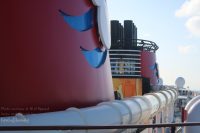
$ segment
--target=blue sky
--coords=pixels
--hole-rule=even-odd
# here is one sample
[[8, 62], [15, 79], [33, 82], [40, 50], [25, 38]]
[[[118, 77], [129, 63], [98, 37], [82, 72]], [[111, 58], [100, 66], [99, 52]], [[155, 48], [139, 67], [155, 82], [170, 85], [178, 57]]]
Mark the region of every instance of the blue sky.
[[198, 58], [200, 57], [200, 0], [151, 0], [107, 0], [109, 12], [110, 20], [119, 20], [122, 24], [124, 20], [133, 20], [138, 29], [138, 39], [144, 39], [154, 41], [159, 46], [159, 50], [157, 52], [157, 61], [159, 65], [160, 76], [163, 80], [164, 84], [169, 85], [174, 85], [176, 78], [181, 76], [185, 78], [186, 83], [184, 87], [192, 89], [200, 89], [200, 62]]

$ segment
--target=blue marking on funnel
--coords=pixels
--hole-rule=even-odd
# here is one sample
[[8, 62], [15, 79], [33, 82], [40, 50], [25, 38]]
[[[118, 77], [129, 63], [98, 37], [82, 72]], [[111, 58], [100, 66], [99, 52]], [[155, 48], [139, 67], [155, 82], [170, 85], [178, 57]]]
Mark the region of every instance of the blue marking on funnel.
[[156, 63], [154, 64], [148, 68], [151, 70], [155, 70], [156, 68]]
[[85, 49], [81, 47], [80, 46], [82, 53], [87, 61], [90, 65], [90, 66], [94, 68], [98, 68], [102, 65], [103, 65], [106, 59], [107, 55], [107, 50], [103, 51], [102, 52], [100, 48], [95, 48], [95, 49], [90, 51]]
[[91, 9], [82, 15], [80, 16], [72, 16], [66, 13], [61, 10], [59, 10], [59, 11], [64, 18], [65, 22], [67, 23], [74, 29], [81, 32], [84, 31], [88, 30], [92, 28], [94, 24], [93, 23], [93, 17], [94, 17], [93, 15], [94, 9], [91, 8]]

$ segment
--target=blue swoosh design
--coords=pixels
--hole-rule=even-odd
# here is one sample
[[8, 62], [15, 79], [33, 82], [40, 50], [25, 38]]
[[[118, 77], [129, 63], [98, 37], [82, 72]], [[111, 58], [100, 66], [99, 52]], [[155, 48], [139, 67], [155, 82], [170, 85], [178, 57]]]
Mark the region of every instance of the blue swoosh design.
[[156, 68], [156, 63], [154, 64], [148, 68], [151, 70], [155, 70]]
[[82, 15], [80, 16], [72, 16], [66, 13], [61, 10], [59, 10], [59, 11], [64, 18], [65, 22], [67, 23], [74, 29], [81, 32], [84, 31], [88, 30], [92, 28], [94, 24], [93, 25], [94, 9], [91, 8], [91, 9]]
[[107, 50], [103, 51], [102, 52], [100, 48], [95, 48], [95, 49], [90, 51], [85, 49], [81, 47], [80, 46], [81, 50], [81, 51], [87, 61], [90, 65], [91, 66], [94, 68], [98, 68], [102, 65], [103, 65], [106, 59], [107, 55]]

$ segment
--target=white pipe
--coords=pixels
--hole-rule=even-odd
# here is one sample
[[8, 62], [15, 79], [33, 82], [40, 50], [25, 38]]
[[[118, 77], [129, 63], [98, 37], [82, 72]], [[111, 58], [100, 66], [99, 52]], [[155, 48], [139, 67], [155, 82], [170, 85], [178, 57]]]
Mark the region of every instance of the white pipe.
[[129, 123], [126, 124], [128, 124], [132, 123], [135, 124], [139, 122], [142, 115], [141, 111], [142, 113], [142, 109], [140, 105], [141, 104], [137, 104], [139, 103], [135, 101], [131, 101], [130, 99], [124, 99], [126, 100], [122, 100], [121, 103], [123, 103], [129, 108], [130, 114], [130, 119]]
[[[176, 92], [171, 90], [173, 89], [168, 89], [160, 93], [163, 93], [166, 97], [168, 99], [168, 103], [167, 101], [168, 104], [163, 111], [163, 119], [164, 121], [162, 122], [166, 123], [170, 123], [173, 122], [174, 110], [174, 103], [177, 97], [176, 93], [174, 93]], [[170, 102], [169, 100], [170, 98], [171, 100]]]
[[141, 111], [141, 116], [139, 121], [137, 122], [144, 122], [145, 120], [145, 122], [150, 118], [151, 114], [152, 106], [149, 100], [150, 99], [145, 98], [147, 97], [141, 96], [135, 96], [129, 99], [131, 100], [138, 103], [140, 105]]
[[98, 106], [106, 105], [111, 107], [119, 112], [120, 118], [120, 124], [126, 124], [130, 123], [131, 119], [131, 113], [129, 109], [126, 104], [123, 104], [125, 103], [119, 101], [117, 102], [118, 101], [115, 101], [111, 102], [104, 102], [99, 104]]
[[[109, 102], [105, 102], [101, 103], [96, 106], [92, 107], [79, 109], [75, 108], [70, 108], [64, 111], [36, 114], [24, 115], [20, 115], [8, 117], [0, 117], [1, 121], [0, 122], [0, 126], [45, 126], [68, 125], [110, 125], [133, 124], [137, 124], [147, 122], [152, 116], [159, 114], [163, 110], [169, 107], [174, 101], [176, 97], [176, 93], [172, 89], [168, 90], [164, 90], [156, 93], [150, 93], [146, 95], [142, 96], [137, 96], [129, 98], [122, 100], [117, 100]], [[122, 130], [114, 129], [108, 130], [92, 130], [72, 131], [68, 131], [68, 133], [99, 133], [104, 132], [109, 133], [122, 132]], [[52, 133], [56, 132], [56, 133], [61, 131], [51, 131]], [[37, 133], [35, 130], [33, 133]], [[24, 132], [19, 132], [22, 133]]]
[[159, 106], [159, 111], [160, 111], [166, 106], [167, 102], [167, 100], [165, 96], [164, 95], [164, 94], [157, 92], [159, 93], [154, 93], [152, 94], [158, 97], [160, 101]]
[[158, 93], [161, 93], [165, 96], [166, 100], [166, 105], [170, 104], [171, 100], [172, 102], [172, 97], [169, 92], [165, 91], [161, 91]]
[[155, 114], [159, 109], [160, 105], [160, 101], [155, 95], [151, 94], [148, 94], [143, 96], [147, 98], [148, 99], [152, 99], [148, 101], [151, 103], [151, 116], [154, 116]]
[[171, 89], [167, 90], [167, 91], [172, 93], [173, 99], [173, 100], [169, 107], [168, 120], [168, 122], [171, 122], [169, 123], [174, 122], [174, 104], [177, 98], [178, 98], [178, 94], [176, 90], [172, 89]]
[[168, 89], [168, 90], [165, 91], [169, 92], [173, 100], [173, 103], [175, 101], [176, 97], [176, 93], [174, 93], [174, 91]]

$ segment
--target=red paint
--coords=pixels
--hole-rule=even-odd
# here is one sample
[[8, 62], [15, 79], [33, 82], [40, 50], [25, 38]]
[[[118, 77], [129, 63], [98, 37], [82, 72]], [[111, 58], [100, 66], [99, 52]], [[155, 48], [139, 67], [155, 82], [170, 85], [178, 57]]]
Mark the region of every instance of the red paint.
[[150, 78], [150, 81], [151, 85], [156, 85], [157, 83], [157, 77], [155, 75], [155, 71], [157, 70], [154, 70], [150, 69], [152, 65], [153, 66], [156, 62], [156, 54], [152, 52], [146, 51], [142, 51], [141, 54], [141, 69], [142, 67], [141, 73], [142, 77], [149, 78]]
[[[37, 113], [51, 111], [63, 110], [72, 107], [84, 107], [94, 105], [100, 102], [114, 99], [113, 98], [113, 89], [109, 58], [108, 58], [103, 66], [98, 69], [91, 68], [80, 52], [80, 45], [87, 49], [93, 49], [100, 46], [98, 39], [96, 27], [86, 32], [79, 32], [73, 29], [64, 22], [63, 18], [58, 11], [60, 9], [72, 15], [80, 15], [86, 12], [93, 6], [89, 0], [50, 0], [21, 0], [17, 1], [11, 0], [4, 0], [0, 5], [0, 14], [1, 18], [0, 25], [0, 44], [1, 48], [0, 55], [0, 103], [0, 116], [11, 115], [19, 112], [26, 113]], [[35, 107], [35, 110], [31, 109], [31, 107]]]
[[187, 116], [188, 116], [187, 110], [184, 109], [186, 108], [181, 108], [182, 114], [182, 122], [185, 122], [187, 120]]

